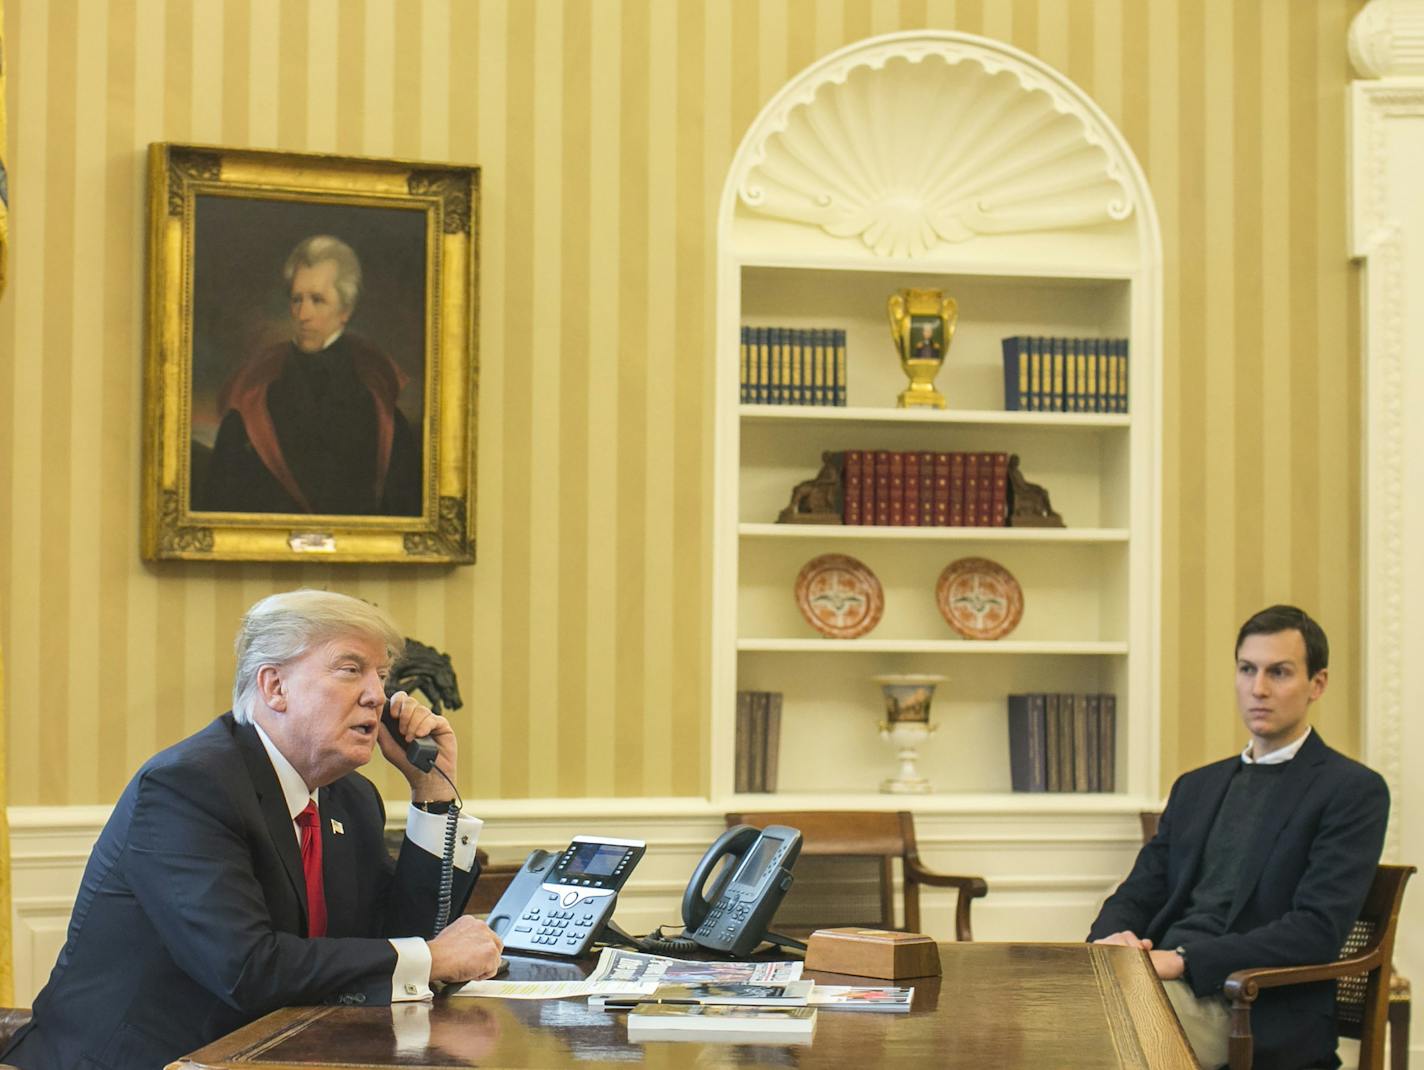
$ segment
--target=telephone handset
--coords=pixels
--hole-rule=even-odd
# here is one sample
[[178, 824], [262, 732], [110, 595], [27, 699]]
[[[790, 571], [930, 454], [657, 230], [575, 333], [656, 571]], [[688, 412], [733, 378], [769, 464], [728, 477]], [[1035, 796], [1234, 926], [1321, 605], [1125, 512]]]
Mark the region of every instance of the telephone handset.
[[488, 917], [488, 924], [502, 939], [506, 950], [568, 956], [582, 956], [610, 923], [618, 892], [646, 850], [643, 841], [577, 835], [563, 852], [555, 854], [538, 850], [532, 852]]
[[[437, 893], [436, 914], [432, 933], [437, 936], [449, 923], [452, 906], [454, 875], [454, 857], [461, 804], [456, 790], [456, 800], [447, 808]], [[398, 723], [391, 713], [391, 701], [387, 696], [382, 709], [381, 722], [397, 742], [405, 744], [407, 758], [416, 769], [427, 773], [434, 769], [439, 746], [427, 736], [406, 741], [399, 728]], [[437, 769], [441, 776], [455, 788], [449, 777]]]
[[434, 765], [438, 752], [438, 745], [428, 737], [422, 737], [407, 741], [398, 727], [398, 723], [390, 712], [391, 700], [387, 698], [382, 710], [381, 721], [397, 742], [405, 745], [407, 759], [418, 769], [423, 772], [430, 772]]
[[[796, 829], [772, 824], [761, 830], [745, 824], [726, 830], [706, 852], [690, 880], [683, 899], [684, 934], [703, 947], [737, 956], [749, 954], [767, 936], [767, 928], [793, 880], [791, 870], [801, 850], [801, 833]], [[730, 861], [718, 875], [709, 896], [704, 896], [704, 887], [718, 863], [730, 855]]]

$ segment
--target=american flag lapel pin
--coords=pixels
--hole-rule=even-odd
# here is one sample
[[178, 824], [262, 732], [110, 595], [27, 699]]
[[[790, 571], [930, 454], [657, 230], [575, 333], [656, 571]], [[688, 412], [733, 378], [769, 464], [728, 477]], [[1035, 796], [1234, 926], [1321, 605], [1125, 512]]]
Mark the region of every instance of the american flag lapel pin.
[[332, 817], [331, 824], [333, 834], [340, 835], [344, 834], [344, 828], [341, 822]]

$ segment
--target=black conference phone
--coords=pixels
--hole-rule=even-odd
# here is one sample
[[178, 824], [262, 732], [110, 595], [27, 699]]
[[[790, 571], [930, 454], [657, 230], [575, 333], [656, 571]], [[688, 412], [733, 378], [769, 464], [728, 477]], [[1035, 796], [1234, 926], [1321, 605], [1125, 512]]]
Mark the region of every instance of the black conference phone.
[[577, 835], [562, 853], [534, 850], [486, 920], [508, 950], [568, 956], [584, 955], [610, 922], [619, 891], [646, 850], [644, 841]]
[[[763, 829], [741, 824], [724, 832], [707, 851], [691, 878], [683, 898], [684, 935], [702, 947], [739, 957], [751, 953], [765, 938], [791, 946], [805, 946], [796, 941], [766, 932], [792, 882], [792, 869], [800, 853], [802, 838], [798, 829], [773, 824]], [[729, 859], [715, 879], [710, 895], [704, 896], [704, 886], [722, 859]]]

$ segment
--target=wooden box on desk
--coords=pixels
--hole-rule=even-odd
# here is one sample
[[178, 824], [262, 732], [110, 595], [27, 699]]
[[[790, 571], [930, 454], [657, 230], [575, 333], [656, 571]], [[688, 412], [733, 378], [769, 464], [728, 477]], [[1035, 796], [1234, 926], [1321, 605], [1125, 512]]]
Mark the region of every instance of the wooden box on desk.
[[936, 941], [922, 934], [850, 927], [816, 930], [809, 938], [804, 969], [893, 980], [941, 975], [941, 967]]

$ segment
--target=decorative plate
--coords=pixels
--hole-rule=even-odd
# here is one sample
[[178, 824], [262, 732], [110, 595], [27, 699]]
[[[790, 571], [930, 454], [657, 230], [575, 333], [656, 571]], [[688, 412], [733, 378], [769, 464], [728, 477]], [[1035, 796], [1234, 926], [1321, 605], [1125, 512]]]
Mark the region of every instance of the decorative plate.
[[850, 639], [865, 635], [878, 624], [883, 613], [884, 601], [881, 584], [873, 572], [859, 560], [844, 554], [826, 554], [813, 559], [802, 568], [795, 583], [795, 595], [800, 612], [809, 624], [823, 635], [837, 639]]
[[943, 570], [936, 585], [936, 602], [941, 613], [952, 629], [966, 638], [988, 640], [1001, 638], [1011, 632], [1021, 620], [1023, 609], [1023, 593], [1016, 579], [1002, 566], [985, 558], [969, 557], [954, 561]]

